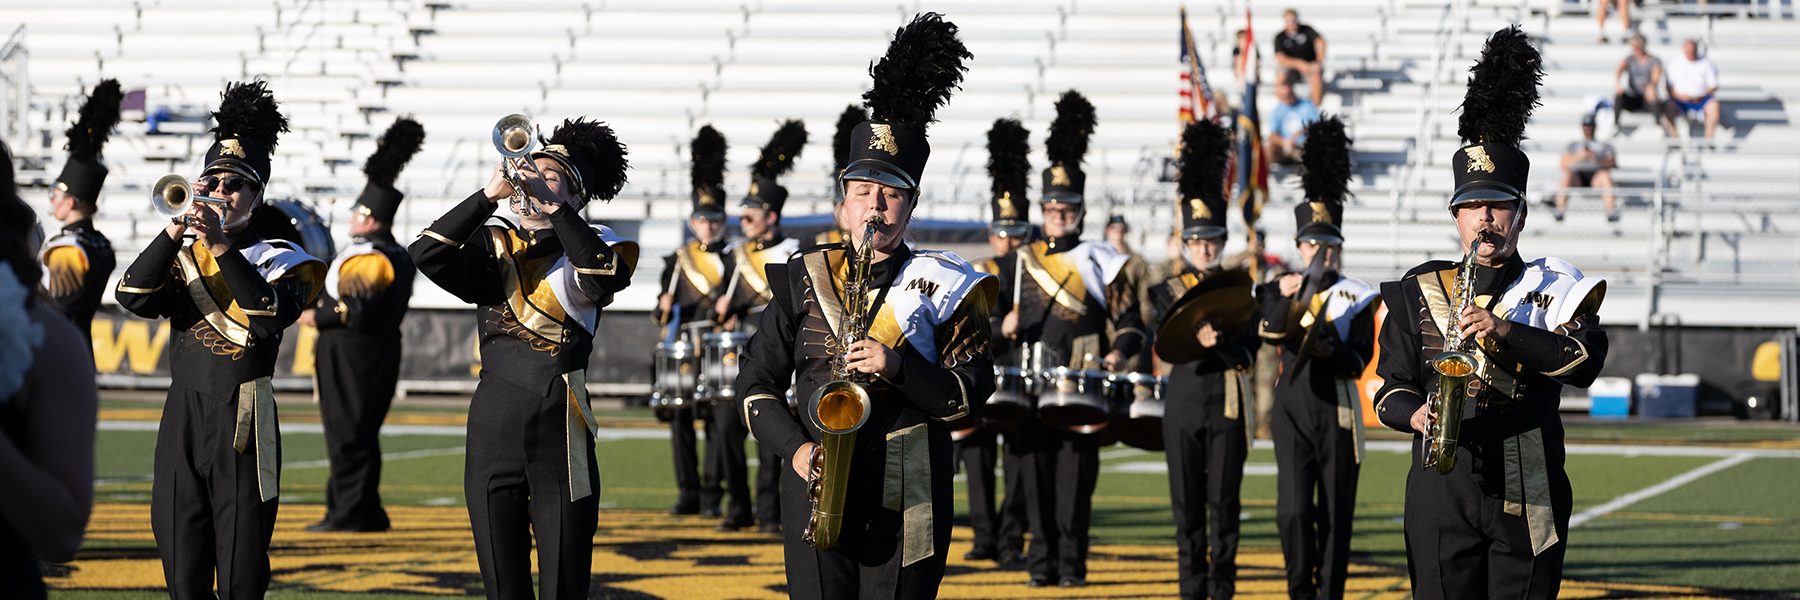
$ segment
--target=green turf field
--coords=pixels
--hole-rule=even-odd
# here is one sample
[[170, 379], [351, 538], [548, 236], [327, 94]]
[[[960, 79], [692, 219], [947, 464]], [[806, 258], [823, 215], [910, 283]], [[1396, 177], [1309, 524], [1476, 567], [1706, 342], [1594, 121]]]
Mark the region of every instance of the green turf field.
[[[1565, 576], [1569, 578], [1624, 583], [1667, 584], [1782, 595], [1800, 594], [1800, 502], [1800, 458], [1752, 458], [1579, 525], [1571, 531]], [[1163, 455], [1115, 446], [1103, 450], [1103, 471], [1096, 497], [1093, 533], [1095, 544], [1173, 544], [1166, 475], [1155, 471]], [[461, 506], [462, 437], [453, 435], [405, 435], [383, 437], [383, 453], [408, 456], [387, 461], [383, 479], [383, 499], [392, 505]], [[1404, 566], [1405, 559], [1400, 520], [1409, 456], [1391, 451], [1371, 450], [1362, 468], [1353, 551], [1375, 562]], [[598, 444], [602, 507], [661, 510], [673, 502], [675, 493], [667, 439], [624, 439]], [[1577, 513], [1721, 460], [1720, 456], [1647, 456], [1571, 454], [1566, 465], [1574, 486]], [[1570, 439], [1635, 444], [1712, 442], [1793, 444], [1800, 430], [1711, 423], [1704, 425], [1639, 425], [1627, 423], [1570, 424]], [[154, 432], [101, 430], [98, 440], [97, 502], [148, 503]], [[1273, 451], [1258, 448], [1249, 455], [1250, 472], [1243, 485], [1243, 546], [1278, 547], [1274, 520], [1275, 484]], [[285, 470], [282, 481], [283, 503], [321, 503], [327, 471], [321, 434], [288, 433], [283, 436]], [[654, 426], [646, 409], [604, 411], [614, 426]], [[61, 591], [52, 597], [82, 599], [160, 597], [155, 593]], [[316, 410], [310, 404], [287, 404], [282, 409], [283, 422], [316, 422]], [[149, 550], [144, 542], [89, 543], [89, 551]], [[107, 400], [103, 410], [156, 410], [157, 403]], [[275, 590], [269, 598], [347, 598], [352, 596]], [[414, 410], [424, 414], [455, 412], [431, 407]]]

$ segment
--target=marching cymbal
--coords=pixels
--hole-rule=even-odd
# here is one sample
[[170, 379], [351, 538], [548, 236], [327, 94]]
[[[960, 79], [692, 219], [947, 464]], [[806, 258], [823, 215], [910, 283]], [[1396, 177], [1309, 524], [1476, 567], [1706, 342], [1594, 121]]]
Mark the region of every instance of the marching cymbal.
[[1208, 277], [1186, 292], [1172, 305], [1158, 330], [1155, 351], [1162, 360], [1177, 364], [1199, 359], [1205, 351], [1194, 336], [1203, 321], [1211, 322], [1223, 333], [1236, 330], [1248, 324], [1254, 317], [1257, 306], [1252, 293], [1253, 281], [1247, 272], [1240, 268]]

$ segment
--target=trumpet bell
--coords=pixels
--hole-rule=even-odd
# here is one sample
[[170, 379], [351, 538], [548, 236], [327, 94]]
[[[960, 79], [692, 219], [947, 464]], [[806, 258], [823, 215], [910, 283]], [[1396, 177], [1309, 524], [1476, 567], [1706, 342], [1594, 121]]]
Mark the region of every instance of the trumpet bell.
[[492, 138], [494, 146], [505, 158], [520, 158], [530, 153], [536, 147], [536, 139], [534, 133], [534, 124], [530, 118], [521, 114], [512, 114], [500, 119], [493, 129]]
[[152, 206], [156, 212], [165, 216], [173, 217], [186, 213], [193, 199], [192, 188], [188, 180], [181, 175], [172, 173], [161, 177], [151, 186], [151, 194]]

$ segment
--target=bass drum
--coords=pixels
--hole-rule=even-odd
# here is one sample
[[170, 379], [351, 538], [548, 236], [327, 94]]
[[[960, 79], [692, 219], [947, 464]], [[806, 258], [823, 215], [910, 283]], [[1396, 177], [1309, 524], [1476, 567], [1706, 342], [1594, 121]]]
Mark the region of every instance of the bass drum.
[[298, 201], [287, 199], [274, 199], [266, 201], [252, 213], [252, 224], [260, 235], [267, 239], [280, 239], [295, 243], [311, 256], [330, 262], [336, 255], [335, 245], [329, 227], [312, 208]]
[[1139, 373], [1118, 374], [1108, 381], [1108, 396], [1111, 415], [1107, 429], [1113, 431], [1119, 441], [1128, 446], [1151, 451], [1163, 451], [1165, 446], [1162, 429], [1164, 406], [1162, 398], [1162, 387], [1167, 379], [1149, 374]]
[[1051, 428], [1081, 433], [1094, 433], [1106, 428], [1109, 413], [1103, 393], [1106, 372], [1097, 370], [1071, 369], [1067, 367], [1057, 367], [1041, 373], [1043, 391], [1039, 398], [1037, 411], [1040, 419]]

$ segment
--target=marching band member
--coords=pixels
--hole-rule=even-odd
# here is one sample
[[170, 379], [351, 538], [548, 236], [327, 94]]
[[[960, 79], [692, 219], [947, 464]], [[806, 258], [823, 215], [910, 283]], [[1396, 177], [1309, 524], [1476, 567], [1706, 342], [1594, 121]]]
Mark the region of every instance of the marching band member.
[[[833, 140], [834, 178], [843, 173], [849, 156], [852, 131], [859, 124], [868, 121], [868, 112], [863, 106], [853, 104], [846, 107], [838, 119]], [[801, 249], [809, 250], [817, 246], [828, 244], [843, 243], [850, 225], [840, 210], [844, 199], [842, 185], [833, 185], [833, 211], [834, 227], [818, 233]]]
[[[1159, 323], [1158, 349], [1181, 345], [1194, 357], [1163, 368], [1167, 378], [1163, 432], [1178, 550], [1180, 596], [1187, 598], [1231, 599], [1235, 592], [1241, 485], [1255, 413], [1245, 372], [1261, 342], [1250, 327], [1229, 328], [1214, 317], [1196, 323], [1183, 321], [1176, 312], [1178, 301], [1198, 301], [1185, 295], [1207, 279], [1227, 275], [1220, 261], [1227, 238], [1226, 164], [1231, 154], [1231, 132], [1208, 120], [1190, 123], [1183, 134], [1176, 210], [1182, 222], [1183, 270], [1148, 291]], [[1252, 307], [1250, 278], [1237, 270], [1230, 273], [1242, 275], [1242, 285], [1226, 287], [1210, 293], [1239, 295], [1244, 308]]]
[[[690, 144], [692, 209], [687, 226], [695, 239], [665, 257], [658, 311], [653, 315], [659, 325], [669, 325], [672, 319], [678, 328], [686, 329], [690, 324], [702, 324], [709, 331], [726, 321], [717, 309], [737, 268], [727, 249], [724, 234], [724, 180], [727, 146], [725, 137], [710, 125], [703, 126]], [[694, 422], [700, 419], [708, 441], [717, 440], [718, 429], [710, 413], [695, 410], [696, 398], [686, 398], [687, 404], [670, 411], [672, 453], [678, 491], [677, 503], [668, 510], [671, 515], [703, 514], [708, 518], [720, 516], [719, 506], [723, 493], [719, 465], [708, 458], [703, 488]]]
[[[979, 423], [954, 444], [966, 476], [969, 520], [974, 534], [973, 548], [963, 556], [968, 560], [996, 560], [1003, 568], [1021, 562], [1027, 518], [1024, 475], [1018, 468], [1026, 445], [1016, 441], [1017, 433], [1009, 434], [1003, 459], [998, 456], [1000, 432], [984, 423]], [[995, 256], [973, 264], [977, 270], [996, 276], [999, 291], [991, 315], [1003, 315], [1011, 311], [1017, 250], [1030, 234], [1028, 183], [1030, 172], [1028, 131], [1017, 119], [997, 119], [988, 133], [988, 169], [992, 183], [988, 240]], [[1020, 354], [1010, 343], [1002, 343], [993, 347], [994, 363], [1018, 367]], [[1006, 490], [997, 515], [996, 511], [995, 464], [1000, 461]], [[1000, 336], [1000, 316], [990, 316], [990, 335]]]
[[[1524, 262], [1516, 250], [1525, 222], [1529, 161], [1517, 145], [1537, 99], [1543, 61], [1526, 35], [1514, 26], [1493, 33], [1472, 72], [1458, 133], [1466, 145], [1457, 150], [1451, 163], [1456, 185], [1449, 204], [1463, 248], [1470, 249], [1463, 265], [1435, 260], [1413, 268], [1402, 281], [1382, 284], [1390, 315], [1422, 315], [1420, 319], [1388, 317], [1382, 328], [1377, 412], [1384, 426], [1414, 434], [1414, 464], [1406, 484], [1405, 533], [1413, 594], [1423, 600], [1451, 598], [1557, 598], [1573, 503], [1570, 481], [1564, 469], [1564, 434], [1557, 411], [1563, 385], [1589, 386], [1602, 369], [1609, 342], [1596, 317], [1607, 286], [1556, 257]], [[1446, 352], [1461, 352], [1474, 364], [1464, 363], [1466, 392], [1461, 399], [1460, 433], [1449, 446], [1436, 447], [1432, 428], [1453, 415], [1432, 410], [1442, 392], [1440, 374], [1457, 375], [1455, 368], [1435, 369]]]
[[1373, 355], [1375, 288], [1360, 280], [1340, 275], [1343, 200], [1350, 175], [1350, 142], [1339, 119], [1329, 116], [1308, 126], [1303, 156], [1302, 183], [1307, 201], [1295, 205], [1296, 241], [1302, 262], [1312, 265], [1306, 274], [1294, 273], [1257, 287], [1262, 322], [1260, 334], [1266, 343], [1281, 346], [1282, 375], [1277, 384], [1271, 426], [1278, 467], [1277, 523], [1287, 571], [1289, 595], [1296, 598], [1343, 598], [1358, 474], [1364, 450], [1360, 397], [1354, 382]]
[[84, 335], [91, 339], [91, 322], [105, 291], [105, 286], [116, 264], [116, 258], [109, 239], [95, 228], [92, 219], [109, 170], [101, 161], [102, 149], [121, 118], [122, 91], [116, 79], [106, 79], [94, 88], [79, 110], [78, 121], [67, 130], [69, 158], [51, 190], [51, 215], [64, 223], [62, 230], [45, 243], [39, 254], [43, 268], [42, 283], [52, 305]]
[[[272, 380], [282, 335], [323, 287], [327, 264], [288, 242], [263, 239], [250, 224], [252, 212], [262, 204], [270, 175], [271, 155], [288, 122], [263, 82], [229, 84], [213, 117], [215, 141], [206, 153], [202, 177], [193, 184], [193, 197], [219, 198], [222, 202], [191, 201], [187, 212], [154, 237], [123, 276], [115, 291], [121, 307], [143, 318], [170, 320], [172, 332], [169, 361], [172, 379], [157, 435], [152, 503], [152, 527], [172, 598], [212, 598], [215, 584], [221, 598], [262, 598], [271, 579], [267, 550], [275, 524], [281, 458]], [[182, 241], [190, 230], [197, 236], [192, 244]]]
[[[847, 197], [841, 209], [862, 224], [848, 242], [805, 251], [783, 264], [769, 266], [774, 295], [742, 365], [737, 387], [744, 396], [743, 417], [756, 436], [785, 461], [782, 502], [788, 594], [796, 598], [934, 598], [943, 575], [950, 541], [954, 463], [948, 421], [978, 412], [994, 388], [987, 319], [996, 284], [951, 253], [912, 250], [902, 241], [918, 200], [919, 182], [929, 151], [924, 130], [960, 79], [968, 52], [957, 38], [957, 27], [928, 12], [897, 31], [886, 56], [871, 68], [875, 85], [866, 95], [873, 119], [855, 126], [846, 170], [839, 176]], [[789, 412], [784, 399], [793, 374], [798, 397], [809, 399], [801, 416]]]
[[[589, 201], [613, 198], [626, 183], [626, 148], [604, 124], [579, 118], [563, 122], [538, 151], [532, 151], [517, 176], [528, 189], [515, 191], [507, 164], [497, 168], [489, 183], [427, 227], [408, 249], [421, 273], [458, 298], [477, 306], [482, 371], [469, 409], [465, 488], [482, 580], [489, 599], [532, 598], [532, 534], [536, 534], [539, 598], [586, 598], [589, 592], [593, 541], [597, 523], [599, 481], [593, 458], [596, 423], [588, 402], [585, 374], [601, 309], [629, 284], [638, 259], [638, 245], [582, 218], [580, 211]], [[523, 227], [485, 225], [501, 199], [510, 198]]]
[[316, 309], [304, 310], [299, 321], [320, 330], [313, 357], [331, 473], [326, 486], [326, 515], [320, 522], [307, 526], [308, 531], [384, 531], [391, 525], [378, 493], [382, 465], [378, 433], [392, 402], [399, 376], [402, 351], [401, 324], [407, 312], [416, 271], [406, 249], [395, 240], [390, 226], [404, 194], [393, 185], [401, 170], [422, 145], [425, 133], [421, 124], [403, 116], [390, 126], [365, 164], [368, 182], [351, 209], [352, 243], [330, 264], [324, 293]]
[[[1137, 354], [1146, 340], [1139, 311], [1137, 284], [1122, 272], [1128, 258], [1103, 241], [1081, 241], [1085, 178], [1080, 166], [1096, 122], [1092, 104], [1072, 89], [1056, 103], [1057, 111], [1046, 145], [1051, 166], [1044, 170], [1041, 204], [1045, 240], [1035, 241], [1019, 251], [1019, 267], [1024, 270], [1019, 305], [1003, 319], [1002, 332], [1009, 339], [1042, 343], [1042, 367], [1121, 370], [1127, 366], [1127, 359]], [[1041, 420], [1025, 419], [1020, 422], [1020, 439], [1032, 445], [1027, 474], [1032, 542], [1028, 552], [1029, 586], [1085, 587], [1092, 498], [1099, 472], [1098, 434], [1048, 429]]]

